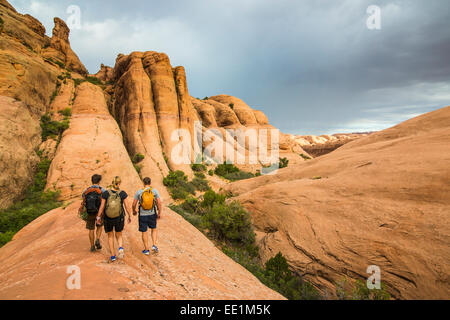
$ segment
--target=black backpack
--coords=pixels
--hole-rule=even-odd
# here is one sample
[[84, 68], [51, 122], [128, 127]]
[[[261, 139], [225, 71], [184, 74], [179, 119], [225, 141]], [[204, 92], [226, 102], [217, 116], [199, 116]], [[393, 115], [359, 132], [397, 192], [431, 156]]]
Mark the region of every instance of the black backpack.
[[84, 204], [86, 208], [86, 212], [91, 215], [97, 214], [99, 210], [101, 203], [101, 198], [102, 192], [100, 188], [96, 188], [90, 187], [92, 188], [87, 189], [84, 194]]

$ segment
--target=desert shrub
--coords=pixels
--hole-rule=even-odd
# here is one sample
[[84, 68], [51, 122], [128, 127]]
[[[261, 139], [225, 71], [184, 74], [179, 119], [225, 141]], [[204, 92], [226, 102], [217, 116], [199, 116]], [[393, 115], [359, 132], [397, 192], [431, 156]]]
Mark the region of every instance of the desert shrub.
[[163, 184], [168, 188], [172, 198], [176, 200], [181, 199], [186, 199], [190, 193], [194, 196], [196, 188], [192, 183], [188, 181], [187, 177], [183, 171], [177, 170], [179, 171], [171, 172], [163, 180]]
[[195, 171], [194, 176], [200, 179], [206, 179], [206, 177], [204, 173], [200, 172], [196, 172]]
[[213, 238], [221, 241], [241, 244], [245, 245], [254, 243], [255, 237], [250, 220], [250, 216], [248, 212], [244, 210], [242, 206], [237, 202], [232, 202], [231, 204], [219, 203], [215, 203], [207, 212], [203, 217], [202, 221], [204, 225], [204, 228], [209, 230], [209, 235]]
[[58, 142], [59, 141], [64, 131], [69, 128], [70, 122], [71, 121], [67, 118], [61, 121], [57, 121], [51, 120], [51, 118], [49, 114], [45, 114], [41, 117], [40, 124], [42, 131], [42, 141], [46, 141], [48, 137], [57, 138], [58, 138]]
[[305, 160], [310, 160], [312, 159], [308, 156], [302, 153], [302, 154], [299, 155]]
[[142, 162], [144, 160], [145, 156], [139, 153], [138, 153], [136, 154], [135, 154], [132, 160], [133, 163], [136, 164]]
[[289, 161], [287, 158], [280, 158], [279, 161], [279, 168], [284, 168], [288, 167]]
[[17, 202], [9, 208], [0, 211], [0, 247], [10, 241], [14, 234], [24, 227], [26, 225], [41, 215], [60, 206], [62, 204], [58, 200], [59, 192], [53, 191], [44, 191], [47, 180], [47, 175], [51, 161], [45, 158], [42, 158], [39, 164], [32, 184], [25, 191], [22, 200]]
[[291, 300], [315, 300], [320, 299], [320, 293], [309, 283], [304, 281], [299, 277], [293, 275], [286, 260], [282, 254], [278, 252], [278, 254], [266, 262], [264, 276], [262, 282]]
[[218, 165], [214, 171], [215, 174], [224, 178], [228, 180], [233, 181], [248, 179], [254, 177], [255, 175], [249, 172], [240, 171], [237, 167], [232, 164], [225, 164], [227, 163]]
[[83, 79], [73, 79], [74, 83], [75, 88], [76, 87], [87, 80]]
[[360, 280], [357, 280], [352, 282], [344, 278], [344, 279], [336, 283], [336, 294], [339, 300], [388, 300], [391, 298], [389, 293], [386, 291], [385, 286], [381, 283], [381, 289], [369, 289], [365, 283]]
[[220, 164], [214, 169], [215, 174], [223, 177], [227, 174], [232, 173], [239, 172], [239, 169], [235, 166], [233, 164], [229, 164], [223, 163], [225, 164]]
[[214, 174], [214, 170], [210, 169], [208, 172], [208, 175], [213, 176]]
[[206, 191], [210, 189], [210, 187], [207, 180], [198, 177], [194, 177], [194, 178], [191, 182], [191, 183], [195, 188], [196, 190], [201, 191]]
[[64, 116], [65, 117], [70, 117], [72, 114], [72, 109], [70, 108], [66, 108], [62, 110], [57, 111], [59, 112], [58, 113]]
[[133, 163], [133, 166], [138, 174], [140, 174], [142, 167], [135, 163]]
[[233, 111], [234, 108], [234, 103], [230, 103], [229, 106]]
[[194, 172], [205, 172], [207, 168], [206, 167], [204, 164], [192, 164], [191, 167]]
[[215, 192], [212, 190], [208, 190], [210, 191], [206, 191], [203, 196], [203, 201], [201, 202], [201, 206], [204, 208], [212, 208], [214, 204], [224, 204], [225, 202], [226, 196]]
[[101, 86], [103, 84], [102, 81], [95, 77], [91, 76], [88, 76], [84, 79], [87, 81], [95, 85], [97, 85]]
[[255, 175], [249, 172], [240, 171], [238, 172], [230, 173], [225, 175], [224, 178], [231, 181], [235, 181], [249, 179], [255, 177]]
[[174, 187], [181, 181], [187, 182], [187, 177], [184, 173], [184, 172], [179, 170], [177, 171], [171, 171], [163, 180], [163, 184], [167, 187]]

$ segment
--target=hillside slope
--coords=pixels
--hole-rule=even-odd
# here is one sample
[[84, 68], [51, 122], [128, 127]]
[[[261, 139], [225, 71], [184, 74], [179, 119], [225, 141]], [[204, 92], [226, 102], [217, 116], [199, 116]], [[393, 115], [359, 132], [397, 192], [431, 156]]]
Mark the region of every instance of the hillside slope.
[[446, 107], [350, 143], [329, 154], [302, 164], [283, 169], [276, 176], [267, 176], [233, 183], [227, 187], [244, 205], [252, 214], [253, 223], [258, 231], [260, 248], [267, 259], [280, 251], [286, 256], [292, 268], [307, 279], [328, 292], [334, 292], [336, 283], [346, 276], [356, 279], [367, 279], [366, 269], [370, 265], [378, 265], [381, 269], [381, 279], [393, 297], [408, 299], [426, 298], [445, 299], [450, 298], [450, 182], [450, 107]]

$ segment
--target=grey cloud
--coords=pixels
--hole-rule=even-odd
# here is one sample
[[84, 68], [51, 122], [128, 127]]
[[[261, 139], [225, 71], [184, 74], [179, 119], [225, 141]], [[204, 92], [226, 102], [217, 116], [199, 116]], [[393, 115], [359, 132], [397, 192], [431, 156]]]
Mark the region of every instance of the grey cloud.
[[[201, 97], [224, 93], [240, 97], [249, 104], [264, 111], [275, 126], [286, 132], [322, 134], [334, 131], [373, 130], [382, 129], [408, 118], [449, 104], [450, 62], [448, 55], [450, 48], [450, 3], [446, 0], [425, 1], [415, 0], [371, 1], [338, 0], [281, 1], [261, 0], [212, 1], [202, 0], [180, 1], [110, 1], [106, 2], [81, 0], [76, 2], [81, 8], [83, 29], [72, 31], [70, 40], [74, 49], [91, 72], [96, 72], [101, 63], [113, 65], [117, 54], [138, 50], [156, 50], [166, 52], [174, 64], [186, 66], [190, 95]], [[74, 1], [26, 0], [10, 0], [19, 11], [32, 14], [42, 21], [51, 33], [53, 14], [67, 19], [66, 7]], [[374, 3], [381, 7], [382, 29], [371, 31], [366, 28], [366, 8]]]

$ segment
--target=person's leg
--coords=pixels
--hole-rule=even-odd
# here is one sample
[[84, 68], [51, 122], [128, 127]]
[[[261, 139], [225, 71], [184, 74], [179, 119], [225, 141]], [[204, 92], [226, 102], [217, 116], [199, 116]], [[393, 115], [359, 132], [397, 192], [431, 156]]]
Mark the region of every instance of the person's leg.
[[96, 239], [99, 240], [100, 240], [102, 233], [102, 226], [97, 226], [96, 233]]
[[144, 250], [148, 251], [149, 250], [148, 237], [148, 231], [144, 231], [146, 232], [142, 232], [142, 239], [144, 246]]
[[109, 245], [110, 253], [111, 256], [115, 256], [114, 239], [114, 231], [112, 231], [107, 233], [108, 237], [108, 241]]
[[157, 246], [157, 229], [155, 228], [153, 229], [151, 229], [151, 233], [152, 241], [154, 246]]
[[123, 246], [123, 241], [122, 232], [115, 232], [115, 234], [118, 244], [119, 248], [122, 248]]
[[94, 230], [89, 230], [89, 236], [91, 247], [91, 249], [94, 245], [95, 238], [94, 237]]

